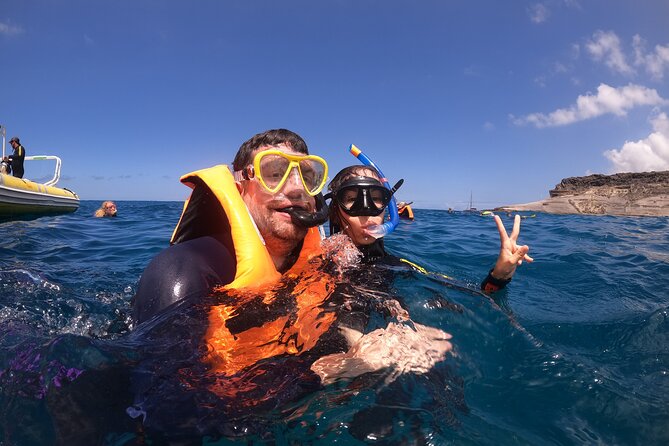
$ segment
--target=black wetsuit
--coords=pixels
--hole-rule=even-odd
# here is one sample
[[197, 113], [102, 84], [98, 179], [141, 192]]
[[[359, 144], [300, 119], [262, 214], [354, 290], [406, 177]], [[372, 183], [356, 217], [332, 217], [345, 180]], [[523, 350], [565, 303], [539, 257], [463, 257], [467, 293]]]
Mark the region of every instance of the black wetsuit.
[[12, 155], [8, 157], [9, 159], [12, 171], [14, 177], [22, 178], [24, 174], [24, 168], [25, 148], [21, 144], [17, 144]]
[[[348, 432], [355, 438], [366, 443], [370, 437], [375, 438], [378, 444], [421, 444], [425, 443], [421, 435], [421, 426], [428, 425], [436, 431], [457, 427], [458, 423], [457, 414], [461, 413], [465, 414], [469, 411], [464, 398], [464, 383], [461, 377], [451, 372], [448, 366], [440, 364], [423, 374], [404, 373], [388, 385], [383, 378], [384, 370], [364, 374], [355, 378], [343, 392], [342, 399], [347, 393], [360, 388], [376, 388], [374, 403], [356, 412], [349, 422]], [[386, 252], [382, 238], [369, 245], [357, 246], [363, 255], [362, 259], [363, 267], [348, 271], [351, 284], [361, 284], [385, 295], [390, 299], [397, 297], [398, 302], [407, 311], [407, 306], [393, 289], [392, 283], [398, 273], [398, 266], [411, 272], [415, 269], [398, 257]], [[412, 402], [413, 393], [416, 389], [429, 395], [419, 406]], [[442, 307], [457, 310], [457, 306], [444, 300], [447, 304]], [[391, 320], [392, 315], [385, 313], [385, 320]], [[355, 294], [355, 288], [344, 293]], [[412, 426], [408, 430], [403, 426]], [[384, 311], [377, 307], [376, 311]]]
[[171, 246], [160, 253], [150, 262], [141, 277], [136, 295], [133, 300], [133, 318], [139, 323], [146, 321], [169, 306], [182, 300], [201, 299], [209, 294], [210, 290], [215, 286], [230, 283], [234, 278], [236, 270], [236, 264], [235, 259], [220, 238], [213, 236], [203, 236]]
[[384, 247], [383, 237], [368, 245], [362, 245], [357, 247], [363, 255], [362, 259], [362, 263], [369, 264], [382, 260], [384, 264], [398, 265], [402, 265], [403, 263], [400, 258], [388, 253]]

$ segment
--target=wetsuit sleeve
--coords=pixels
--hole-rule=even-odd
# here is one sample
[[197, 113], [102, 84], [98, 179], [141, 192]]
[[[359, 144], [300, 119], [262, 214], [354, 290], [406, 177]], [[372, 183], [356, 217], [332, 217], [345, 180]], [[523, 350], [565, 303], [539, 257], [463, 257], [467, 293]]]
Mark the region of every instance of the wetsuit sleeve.
[[148, 319], [174, 303], [186, 299], [200, 299], [208, 295], [212, 287], [229, 283], [234, 279], [236, 267], [235, 260], [226, 247], [214, 237], [204, 236], [171, 246], [160, 253], [150, 262], [141, 277], [136, 294], [133, 300], [133, 316], [136, 322], [140, 323]]
[[481, 284], [481, 290], [485, 292], [494, 292], [502, 289], [506, 287], [510, 283], [511, 279], [498, 279], [493, 277], [492, 274], [493, 269], [491, 269], [486, 277]]

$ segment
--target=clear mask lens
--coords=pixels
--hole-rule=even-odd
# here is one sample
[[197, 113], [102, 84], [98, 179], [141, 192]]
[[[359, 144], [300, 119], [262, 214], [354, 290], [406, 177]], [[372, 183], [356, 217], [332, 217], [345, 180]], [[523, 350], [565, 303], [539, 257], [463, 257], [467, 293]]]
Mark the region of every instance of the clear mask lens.
[[298, 165], [301, 178], [304, 183], [305, 187], [310, 194], [316, 194], [321, 190], [326, 180], [325, 176], [326, 172], [325, 165], [317, 161], [306, 159], [308, 160], [301, 160]]
[[259, 174], [262, 178], [267, 186], [272, 189], [276, 188], [284, 182], [284, 177], [289, 174], [288, 170], [290, 166], [290, 161], [283, 157], [276, 155], [269, 155], [263, 157], [260, 162], [260, 169]]

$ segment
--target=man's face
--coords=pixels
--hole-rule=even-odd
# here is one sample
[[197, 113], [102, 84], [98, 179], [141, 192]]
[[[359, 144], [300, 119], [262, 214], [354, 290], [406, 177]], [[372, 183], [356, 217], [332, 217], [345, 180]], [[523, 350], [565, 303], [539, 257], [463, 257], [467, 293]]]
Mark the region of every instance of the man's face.
[[[301, 180], [297, 169], [292, 169], [284, 185], [274, 194], [266, 190], [257, 178], [242, 182], [241, 194], [261, 234], [268, 244], [282, 242], [296, 244], [303, 240], [307, 232], [306, 228], [294, 224], [290, 215], [282, 210], [290, 207], [300, 207], [310, 212], [315, 210], [315, 199], [308, 195]], [[254, 158], [257, 153], [272, 149], [293, 155], [303, 155], [282, 144], [282, 145], [261, 147], [253, 153]]]

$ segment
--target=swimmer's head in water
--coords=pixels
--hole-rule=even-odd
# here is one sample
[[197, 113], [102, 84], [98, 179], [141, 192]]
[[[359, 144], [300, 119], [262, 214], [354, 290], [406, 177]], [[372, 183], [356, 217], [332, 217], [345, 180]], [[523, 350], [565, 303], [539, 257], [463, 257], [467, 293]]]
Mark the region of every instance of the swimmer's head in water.
[[382, 214], [390, 201], [392, 194], [378, 179], [365, 176], [356, 176], [350, 178], [339, 185], [337, 189], [328, 194], [336, 205], [349, 216], [377, 216]]
[[367, 245], [373, 243], [375, 238], [366, 233], [368, 228], [380, 225], [383, 221], [383, 216], [391, 194], [382, 184], [378, 174], [374, 168], [360, 165], [354, 165], [343, 169], [333, 179], [328, 187], [330, 191], [329, 196], [332, 200], [329, 213], [331, 234], [343, 231], [353, 240], [356, 245]]
[[104, 201], [99, 209], [95, 213], [95, 217], [113, 217], [117, 216], [117, 207], [113, 201]]

